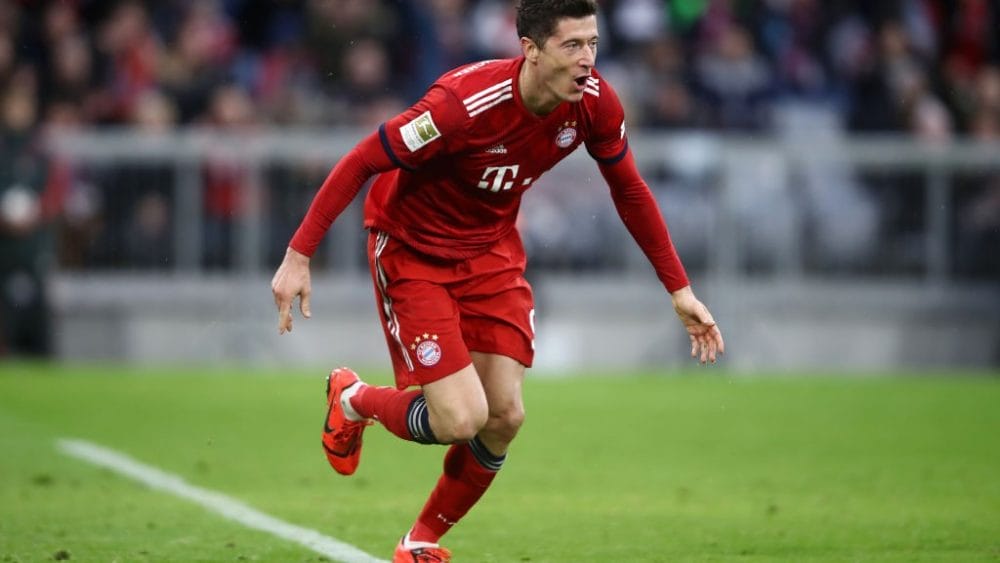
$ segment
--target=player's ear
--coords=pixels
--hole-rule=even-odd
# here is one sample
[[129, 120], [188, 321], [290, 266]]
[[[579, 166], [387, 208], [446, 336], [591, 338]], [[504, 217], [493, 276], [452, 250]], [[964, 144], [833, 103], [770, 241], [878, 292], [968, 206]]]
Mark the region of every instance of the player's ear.
[[536, 43], [531, 39], [527, 37], [520, 37], [520, 43], [523, 54], [528, 62], [536, 63], [540, 53], [540, 50]]

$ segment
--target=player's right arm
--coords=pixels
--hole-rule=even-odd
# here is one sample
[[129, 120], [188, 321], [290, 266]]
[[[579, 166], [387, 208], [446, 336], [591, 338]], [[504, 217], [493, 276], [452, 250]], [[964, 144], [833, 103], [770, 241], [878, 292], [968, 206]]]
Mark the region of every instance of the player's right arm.
[[288, 246], [284, 259], [274, 275], [271, 283], [274, 300], [279, 312], [279, 335], [292, 330], [292, 321], [291, 308], [295, 297], [299, 297], [301, 314], [306, 318], [311, 318], [310, 304], [311, 286], [309, 263], [310, 258]]
[[311, 286], [309, 267], [310, 259], [333, 222], [354, 199], [368, 180], [377, 174], [397, 168], [412, 170], [444, 150], [447, 145], [445, 132], [460, 130], [461, 123], [455, 110], [453, 95], [440, 87], [432, 87], [423, 98], [407, 110], [386, 122], [378, 130], [361, 141], [337, 163], [319, 189], [299, 227], [291, 239], [284, 258], [272, 279], [272, 292], [279, 314], [279, 334], [292, 330], [291, 308], [296, 297], [300, 298], [300, 310], [305, 318], [310, 318], [309, 301]]
[[310, 317], [309, 301], [311, 293], [310, 259], [335, 218], [353, 201], [366, 181], [377, 173], [390, 170], [395, 167], [382, 148], [377, 134], [373, 133], [363, 140], [338, 162], [319, 189], [305, 217], [291, 240], [283, 260], [272, 279], [272, 292], [279, 315], [278, 329], [280, 335], [292, 330], [291, 306], [297, 296], [300, 301], [300, 310], [305, 319]]

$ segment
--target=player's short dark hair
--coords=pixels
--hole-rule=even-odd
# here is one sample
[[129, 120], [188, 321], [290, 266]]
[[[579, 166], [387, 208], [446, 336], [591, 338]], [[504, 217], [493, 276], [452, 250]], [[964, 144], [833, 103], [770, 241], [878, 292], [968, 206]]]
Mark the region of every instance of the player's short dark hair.
[[547, 39], [552, 35], [559, 20], [563, 18], [581, 18], [597, 14], [598, 9], [597, 0], [518, 0], [516, 7], [516, 24], [518, 36], [530, 38], [537, 46], [542, 47]]

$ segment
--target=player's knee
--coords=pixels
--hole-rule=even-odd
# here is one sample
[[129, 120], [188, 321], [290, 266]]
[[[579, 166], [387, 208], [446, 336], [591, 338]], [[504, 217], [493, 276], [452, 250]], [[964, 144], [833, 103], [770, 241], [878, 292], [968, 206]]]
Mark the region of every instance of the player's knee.
[[473, 439], [480, 431], [485, 424], [481, 424], [477, 421], [471, 421], [467, 423], [455, 428], [454, 442], [466, 442]]
[[473, 439], [487, 423], [487, 411], [483, 409], [469, 409], [451, 413], [447, 420], [442, 421], [442, 428], [434, 430], [436, 436], [440, 442], [445, 443], [464, 442]]
[[470, 415], [453, 420], [448, 430], [450, 435], [446, 441], [449, 442], [463, 442], [468, 441], [474, 438], [484, 426], [486, 422], [486, 416]]
[[491, 413], [488, 421], [486, 427], [491, 433], [507, 442], [512, 441], [523, 424], [525, 419], [525, 412], [522, 404], [512, 404], [505, 408], [497, 410]]

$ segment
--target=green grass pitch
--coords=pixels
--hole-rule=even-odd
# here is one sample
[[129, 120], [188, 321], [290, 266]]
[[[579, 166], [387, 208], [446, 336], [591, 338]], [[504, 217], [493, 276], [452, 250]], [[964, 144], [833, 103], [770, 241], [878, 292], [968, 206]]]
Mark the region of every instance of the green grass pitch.
[[[699, 370], [682, 375], [620, 374], [604, 377], [546, 378], [531, 374], [526, 385], [527, 422], [496, 482], [475, 510], [444, 539], [458, 562], [833, 561], [1000, 561], [1000, 377], [994, 375], [894, 377], [730, 377], [717, 370]], [[305, 561], [325, 558], [298, 545], [240, 526], [200, 507], [60, 453], [54, 441], [66, 436], [98, 443], [185, 478], [189, 483], [233, 496], [270, 515], [321, 532], [388, 560], [397, 538], [407, 529], [438, 475], [443, 448], [404, 443], [377, 426], [368, 431], [361, 465], [355, 477], [339, 477], [326, 466], [319, 439], [324, 410], [323, 373], [284, 374], [217, 369], [164, 369], [0, 364], [0, 561]], [[368, 379], [388, 382], [384, 372]]]

